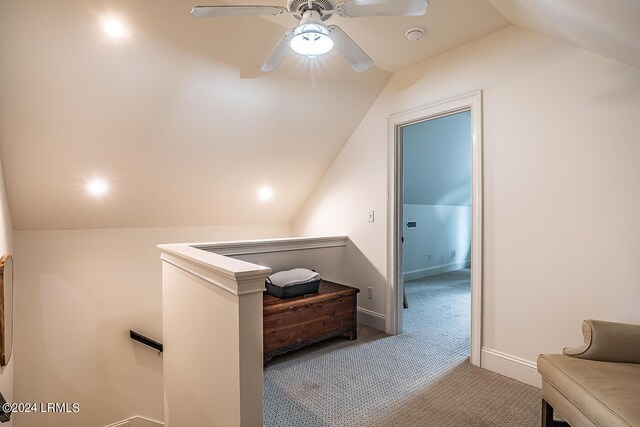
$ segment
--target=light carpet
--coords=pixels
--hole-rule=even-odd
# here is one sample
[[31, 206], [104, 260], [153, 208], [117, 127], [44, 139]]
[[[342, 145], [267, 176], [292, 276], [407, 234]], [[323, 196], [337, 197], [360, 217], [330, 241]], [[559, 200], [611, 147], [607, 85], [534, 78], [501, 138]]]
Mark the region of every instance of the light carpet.
[[468, 364], [470, 342], [470, 293], [469, 270], [460, 270], [405, 283], [410, 308], [404, 311], [404, 335], [389, 336], [360, 324], [358, 341], [336, 339], [276, 358], [265, 367], [264, 378], [265, 406], [265, 427], [362, 426], [510, 426], [538, 426], [540, 422], [540, 393], [538, 389]]

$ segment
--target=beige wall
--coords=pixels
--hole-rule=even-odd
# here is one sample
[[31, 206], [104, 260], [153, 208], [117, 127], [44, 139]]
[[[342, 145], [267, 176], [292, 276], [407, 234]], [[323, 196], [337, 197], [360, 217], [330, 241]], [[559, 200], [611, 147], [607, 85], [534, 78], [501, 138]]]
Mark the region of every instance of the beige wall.
[[[362, 308], [385, 314], [387, 150], [387, 120], [390, 115], [479, 89], [485, 90], [485, 272], [483, 346], [532, 361], [538, 352], [559, 351], [562, 346], [579, 342], [579, 320], [589, 317], [638, 323], [640, 232], [640, 170], [637, 166], [640, 159], [640, 71], [557, 41], [511, 27], [395, 75], [319, 184], [294, 223], [295, 235], [349, 235], [355, 260], [348, 265], [363, 283], [374, 287], [374, 300], [361, 299]], [[15, 232], [16, 272], [16, 401], [80, 402], [81, 414], [15, 418], [17, 426], [102, 425], [136, 415], [162, 420], [162, 358], [129, 340], [127, 334], [130, 327], [161, 339], [161, 274], [157, 243], [289, 236], [289, 226], [226, 227]], [[3, 225], [0, 229], [0, 250], [11, 250], [11, 226], [5, 200], [2, 196]], [[0, 376], [0, 388], [12, 383], [11, 365]], [[367, 223], [367, 211], [376, 210], [376, 223]]]
[[[510, 27], [394, 75], [294, 221], [294, 235], [347, 234], [371, 263], [369, 269], [386, 277], [388, 116], [480, 89], [484, 91], [484, 148], [485, 243], [483, 309], [483, 346], [533, 362], [539, 352], [558, 352], [564, 346], [580, 342], [580, 321], [587, 317], [639, 323], [640, 277], [640, 167], [640, 70], [534, 33]], [[365, 300], [366, 308], [384, 313], [384, 289], [377, 289], [377, 300]], [[376, 223], [367, 223], [367, 210], [376, 210]]]
[[16, 417], [18, 426], [102, 426], [137, 415], [157, 420], [163, 420], [162, 357], [152, 350], [131, 341], [127, 335], [130, 328], [161, 341], [161, 263], [156, 244], [197, 241], [211, 241], [290, 236], [289, 225], [270, 226], [116, 229], [61, 231], [16, 231], [15, 238], [17, 283], [16, 356], [16, 400], [23, 402], [79, 402], [81, 407], [80, 413], [71, 415], [35, 415]]
[[[13, 230], [11, 217], [8, 206], [3, 177], [2, 165], [0, 163], [0, 256], [7, 253], [12, 253], [13, 249]], [[0, 391], [8, 402], [13, 402], [14, 390], [14, 365], [15, 357], [12, 355], [7, 366], [0, 368]], [[13, 420], [3, 425], [9, 426], [13, 425]]]

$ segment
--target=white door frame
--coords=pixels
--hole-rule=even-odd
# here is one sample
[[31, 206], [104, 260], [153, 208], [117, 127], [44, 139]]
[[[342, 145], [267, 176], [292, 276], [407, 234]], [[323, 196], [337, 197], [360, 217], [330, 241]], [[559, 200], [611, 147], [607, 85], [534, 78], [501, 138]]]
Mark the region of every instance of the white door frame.
[[402, 246], [399, 242], [403, 232], [402, 167], [402, 128], [409, 125], [460, 112], [471, 111], [472, 133], [472, 199], [471, 314], [471, 346], [470, 363], [480, 367], [482, 319], [482, 251], [483, 247], [482, 232], [482, 175], [482, 91], [478, 91], [439, 103], [391, 116], [389, 122], [388, 220], [387, 235], [387, 307], [386, 332], [393, 335], [402, 333], [402, 294], [403, 290], [402, 269]]

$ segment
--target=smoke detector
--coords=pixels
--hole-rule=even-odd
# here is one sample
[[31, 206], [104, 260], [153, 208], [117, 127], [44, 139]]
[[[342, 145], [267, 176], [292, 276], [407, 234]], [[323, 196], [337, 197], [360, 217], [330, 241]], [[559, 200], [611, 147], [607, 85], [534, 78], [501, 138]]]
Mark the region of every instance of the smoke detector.
[[405, 35], [410, 42], [415, 42], [421, 39], [424, 35], [425, 31], [423, 28], [416, 27], [408, 29], [405, 33]]

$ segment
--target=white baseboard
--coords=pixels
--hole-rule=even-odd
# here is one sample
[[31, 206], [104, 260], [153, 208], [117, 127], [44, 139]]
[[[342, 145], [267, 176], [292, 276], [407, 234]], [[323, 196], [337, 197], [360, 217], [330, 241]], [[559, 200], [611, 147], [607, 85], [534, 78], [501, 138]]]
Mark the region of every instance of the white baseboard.
[[465, 268], [470, 268], [470, 260], [466, 260], [468, 261], [463, 261], [446, 264], [439, 265], [426, 268], [418, 269], [405, 272], [404, 271], [403, 278], [404, 281], [415, 280], [424, 278], [448, 272], [454, 271]]
[[514, 356], [488, 348], [483, 347], [481, 353], [481, 367], [511, 378], [541, 389], [541, 377], [537, 370], [536, 363]]
[[114, 423], [105, 427], [161, 427], [165, 425], [163, 423], [138, 416], [136, 416], [131, 418]]
[[358, 307], [357, 312], [357, 320], [358, 322], [373, 328], [381, 331], [385, 331], [386, 327], [386, 317], [381, 314], [364, 308]]

